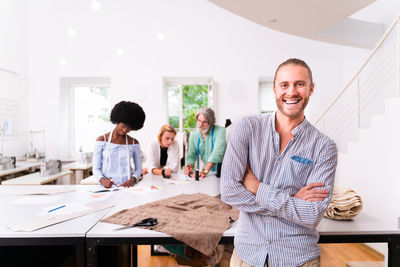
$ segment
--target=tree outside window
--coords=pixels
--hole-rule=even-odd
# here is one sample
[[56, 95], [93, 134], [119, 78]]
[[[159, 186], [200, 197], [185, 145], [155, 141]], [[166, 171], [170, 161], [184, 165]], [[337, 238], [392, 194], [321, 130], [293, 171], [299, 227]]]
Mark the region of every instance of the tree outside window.
[[168, 120], [171, 125], [179, 131], [184, 131], [188, 132], [196, 128], [196, 123], [195, 114], [199, 108], [208, 106], [212, 108], [212, 86], [209, 84], [186, 84], [182, 85], [178, 84], [172, 84], [168, 86]]

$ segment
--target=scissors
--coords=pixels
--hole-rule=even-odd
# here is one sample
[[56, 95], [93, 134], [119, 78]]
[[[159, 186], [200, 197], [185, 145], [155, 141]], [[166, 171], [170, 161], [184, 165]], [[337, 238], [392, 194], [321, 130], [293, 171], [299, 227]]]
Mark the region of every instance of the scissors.
[[135, 224], [126, 226], [119, 228], [115, 229], [115, 230], [119, 230], [128, 229], [137, 226], [154, 226], [158, 224], [157, 218], [156, 218], [148, 217], [150, 218], [146, 218]]

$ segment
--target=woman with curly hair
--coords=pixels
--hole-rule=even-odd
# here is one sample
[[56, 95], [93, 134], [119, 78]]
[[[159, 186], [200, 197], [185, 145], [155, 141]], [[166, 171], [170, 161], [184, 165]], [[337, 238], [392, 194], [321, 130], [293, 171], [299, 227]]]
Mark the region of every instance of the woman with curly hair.
[[[117, 126], [112, 131], [98, 137], [95, 144], [93, 155], [93, 173], [95, 177], [105, 188], [109, 188], [115, 185], [125, 187], [130, 187], [134, 185], [136, 181], [140, 178], [142, 170], [140, 146], [138, 141], [127, 134], [133, 130], [138, 130], [142, 128], [145, 120], [145, 114], [143, 110], [138, 104], [127, 101], [121, 101], [113, 107], [110, 116], [110, 121]], [[130, 163], [132, 158], [136, 169], [133, 170]]]

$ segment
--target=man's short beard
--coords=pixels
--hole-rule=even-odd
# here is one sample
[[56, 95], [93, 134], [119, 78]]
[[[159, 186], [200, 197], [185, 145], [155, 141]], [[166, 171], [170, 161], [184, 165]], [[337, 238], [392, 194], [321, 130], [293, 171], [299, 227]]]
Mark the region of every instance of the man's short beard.
[[198, 127], [197, 126], [198, 131], [202, 134], [205, 134], [209, 131], [210, 127], [207, 127], [207, 129], [202, 129]]

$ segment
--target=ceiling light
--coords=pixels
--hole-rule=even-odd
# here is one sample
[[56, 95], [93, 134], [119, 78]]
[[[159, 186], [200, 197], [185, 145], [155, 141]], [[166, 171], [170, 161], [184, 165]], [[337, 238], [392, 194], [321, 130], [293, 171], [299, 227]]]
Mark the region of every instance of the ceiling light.
[[123, 55], [125, 52], [123, 48], [122, 47], [118, 47], [116, 50], [116, 54], [119, 55]]
[[162, 31], [164, 30], [160, 30], [160, 31], [157, 36], [160, 41], [161, 41], [165, 39], [165, 33]]
[[64, 58], [60, 58], [59, 63], [61, 66], [65, 66], [67, 63], [66, 59]]
[[67, 32], [68, 34], [68, 36], [72, 37], [76, 36], [76, 30], [72, 27], [74, 26], [70, 25]]
[[93, 0], [92, 4], [91, 5], [94, 10], [98, 10], [101, 8], [101, 4], [102, 3], [98, 2], [98, 0]]

